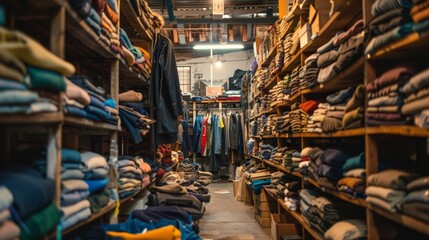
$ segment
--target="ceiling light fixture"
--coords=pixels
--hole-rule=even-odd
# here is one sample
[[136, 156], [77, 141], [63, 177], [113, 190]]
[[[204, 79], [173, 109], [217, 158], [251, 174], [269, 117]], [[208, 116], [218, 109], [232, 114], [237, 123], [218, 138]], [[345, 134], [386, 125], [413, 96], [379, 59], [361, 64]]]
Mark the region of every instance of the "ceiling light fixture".
[[215, 65], [217, 68], [221, 68], [223, 64], [221, 60], [220, 61], [219, 53], [218, 55], [217, 60], [215, 64]]
[[244, 47], [244, 45], [242, 44], [198, 44], [200, 45], [196, 45], [192, 48], [195, 50], [207, 50], [214, 49], [212, 50], [218, 49], [222, 50], [223, 49], [243, 49]]

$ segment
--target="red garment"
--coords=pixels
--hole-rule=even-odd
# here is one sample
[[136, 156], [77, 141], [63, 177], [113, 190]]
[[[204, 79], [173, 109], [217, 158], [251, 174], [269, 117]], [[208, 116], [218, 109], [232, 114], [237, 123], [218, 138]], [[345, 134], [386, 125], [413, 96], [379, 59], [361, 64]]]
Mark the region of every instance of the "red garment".
[[202, 129], [201, 144], [201, 154], [204, 154], [207, 141], [207, 125], [209, 117], [208, 119], [208, 117], [204, 120]]
[[307, 113], [307, 114], [312, 115], [315, 109], [317, 109], [319, 103], [317, 101], [313, 100], [310, 100], [300, 104], [299, 107], [300, 108]]

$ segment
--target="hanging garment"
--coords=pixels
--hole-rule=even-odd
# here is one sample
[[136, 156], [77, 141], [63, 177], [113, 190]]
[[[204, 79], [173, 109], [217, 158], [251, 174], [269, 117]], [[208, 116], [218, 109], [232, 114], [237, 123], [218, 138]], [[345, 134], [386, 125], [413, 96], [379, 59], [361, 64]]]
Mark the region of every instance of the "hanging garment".
[[197, 153], [201, 151], [201, 147], [200, 140], [201, 142], [202, 124], [202, 116], [200, 115], [198, 115], [195, 120], [194, 127], [193, 132], [194, 130], [193, 141], [193, 149], [192, 147], [193, 152]]

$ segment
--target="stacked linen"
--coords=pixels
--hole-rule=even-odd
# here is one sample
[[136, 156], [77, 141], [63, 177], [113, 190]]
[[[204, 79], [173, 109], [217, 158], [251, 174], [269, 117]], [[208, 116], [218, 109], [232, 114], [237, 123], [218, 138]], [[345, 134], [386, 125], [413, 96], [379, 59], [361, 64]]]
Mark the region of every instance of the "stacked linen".
[[0, 45], [0, 114], [32, 114], [44, 112], [54, 112], [58, 111], [59, 100], [59, 93], [65, 91], [66, 87], [64, 76], [74, 74], [75, 70], [74, 66], [53, 54], [46, 49], [40, 44], [23, 33], [16, 31], [10, 31], [1, 27], [0, 32], [1, 39]]
[[300, 211], [304, 221], [310, 226], [311, 213], [310, 210], [311, 207], [316, 198], [320, 196], [320, 193], [314, 189], [302, 189], [299, 193], [300, 200], [299, 201], [299, 205]]
[[150, 75], [150, 69], [151, 65], [146, 62], [150, 61], [150, 59], [146, 59], [147, 54], [146, 54], [144, 49], [137, 47], [133, 45], [128, 37], [127, 33], [121, 28], [120, 31], [120, 35], [121, 55], [125, 60], [128, 65], [135, 71], [142, 73], [145, 77], [145, 79], [149, 79]]
[[317, 181], [319, 179], [318, 170], [320, 165], [322, 164], [321, 157], [323, 154], [323, 150], [317, 147], [316, 148], [312, 148], [312, 149], [308, 151], [308, 155], [310, 159], [310, 162], [308, 168], [308, 176]]
[[285, 198], [285, 193], [284, 193], [286, 189], [285, 185], [289, 182], [291, 181], [291, 177], [282, 172], [273, 172], [275, 173], [271, 173], [271, 181], [270, 185], [266, 187], [266, 190], [270, 192], [270, 193], [279, 198]]
[[[100, 122], [105, 122], [110, 124], [117, 125], [118, 123], [118, 114], [116, 108], [116, 102], [112, 99], [105, 99], [105, 91], [103, 88], [94, 86], [89, 80], [82, 76], [76, 76], [78, 75], [69, 77], [71, 82], [67, 82], [66, 103], [65, 110], [67, 114], [89, 119]], [[86, 99], [87, 94], [89, 97], [89, 103], [83, 101], [80, 99]], [[76, 102], [80, 103], [80, 107]], [[84, 108], [81, 108], [83, 104]]]
[[309, 209], [310, 215], [308, 216], [310, 225], [312, 227], [316, 230], [322, 235], [333, 225], [340, 220], [340, 212], [338, 208], [338, 203], [330, 199], [323, 197], [318, 197], [313, 200], [312, 204]]
[[405, 118], [401, 113], [402, 97], [399, 91], [402, 85], [410, 79], [414, 74], [416, 72], [413, 67], [403, 64], [395, 67], [385, 72], [375, 80], [367, 85], [368, 98], [368, 103], [367, 114], [366, 116], [368, 125], [400, 125], [405, 124]]
[[427, 196], [428, 186], [428, 176], [424, 176], [417, 179], [407, 184], [406, 189], [408, 193], [404, 198], [401, 203], [402, 204], [401, 208], [403, 213], [429, 223], [428, 212], [428, 200]]
[[275, 68], [273, 72], [276, 74], [280, 72], [282, 70], [284, 63], [284, 57], [285, 55], [284, 50], [284, 46], [282, 44], [278, 44], [277, 47], [277, 52], [276, 56], [274, 60], [275, 66]]
[[345, 106], [344, 115], [342, 121], [342, 125], [343, 129], [349, 129], [363, 127], [364, 113], [363, 106], [364, 108], [365, 87], [362, 85], [358, 85], [360, 86], [357, 86], [352, 96]]
[[326, 100], [329, 104], [326, 115], [322, 122], [322, 128], [323, 132], [328, 133], [336, 131], [342, 130], [342, 123], [345, 112], [346, 105], [349, 100], [352, 96], [354, 92], [354, 88], [350, 87], [349, 88], [338, 91], [328, 96], [327, 96]]
[[400, 208], [401, 201], [405, 197], [406, 193], [407, 185], [411, 182], [419, 177], [419, 175], [415, 173], [403, 171], [403, 170], [390, 169], [374, 174], [370, 175], [368, 178], [368, 186], [365, 192], [367, 195], [366, 201], [371, 204], [392, 212], [397, 212]]
[[301, 154], [301, 152], [297, 151], [296, 151], [292, 153], [292, 170], [296, 170], [294, 169], [299, 168], [299, 165], [302, 159]]
[[317, 62], [319, 55], [318, 53], [315, 53], [311, 55], [305, 60], [305, 65], [303, 66], [303, 70], [302, 72], [303, 76], [301, 81], [300, 84], [300, 88], [301, 90], [308, 89], [312, 88], [318, 84], [317, 80], [320, 69], [317, 64]]
[[278, 134], [282, 134], [290, 132], [290, 116], [288, 111], [282, 113], [282, 116], [276, 118], [276, 125], [274, 129], [274, 132]]
[[284, 65], [287, 65], [293, 55], [290, 52], [292, 45], [292, 39], [293, 33], [288, 33], [290, 34], [287, 34], [283, 42], [284, 56]]
[[254, 150], [255, 140], [252, 138], [250, 138], [246, 144], [247, 150], [248, 153], [250, 154], [254, 154]]
[[[313, 100], [309, 100], [299, 105], [299, 108], [303, 110], [308, 116], [313, 115], [314, 112], [317, 108], [319, 104], [317, 101]], [[309, 126], [308, 127], [310, 119], [309, 117], [307, 118], [303, 117], [305, 118], [302, 118], [302, 132], [308, 132], [309, 127], [310, 128], [313, 129], [313, 125]]]
[[19, 238], [20, 234], [20, 228], [11, 220], [10, 219], [11, 214], [9, 209], [12, 205], [13, 201], [13, 197], [12, 193], [8, 190], [8, 188], [4, 186], [0, 186], [0, 196], [2, 196], [0, 204], [0, 236], [1, 236], [5, 239], [12, 239]]
[[339, 73], [348, 67], [362, 56], [363, 52], [363, 47], [364, 41], [362, 32], [364, 24], [363, 20], [357, 20], [352, 27], [345, 32], [339, 33], [335, 36], [327, 43], [316, 51], [321, 55], [318, 58], [318, 65], [321, 69], [317, 81], [322, 84], [328, 82], [332, 79]]
[[286, 75], [285, 76], [278, 84], [280, 84], [282, 89], [283, 96], [282, 100], [284, 101], [282, 102], [288, 102], [290, 100], [291, 94], [291, 90], [289, 86], [291, 79], [290, 74]]
[[118, 188], [118, 192], [120, 199], [125, 198], [141, 190], [142, 188], [143, 172], [138, 163], [135, 157], [126, 156], [122, 156], [118, 158], [118, 168], [119, 174], [118, 184], [119, 184]]
[[270, 161], [278, 165], [282, 165], [283, 164], [285, 152], [286, 152], [288, 148], [287, 147], [279, 148], [277, 147], [272, 150], [271, 155]]
[[266, 131], [265, 130], [264, 135], [273, 135], [273, 134], [276, 124], [277, 117], [276, 114], [272, 114], [268, 116], [267, 120], [267, 124]]
[[[71, 5], [83, 19], [86, 24], [95, 32], [97, 36], [101, 36], [102, 19], [101, 18], [100, 13], [103, 14], [104, 10], [104, 2], [100, 4], [100, 1], [95, 1], [93, 4], [91, 1], [83, 0], [69, 0], [70, 5]], [[110, 25], [104, 27], [108, 27], [113, 31], [110, 27]]]
[[292, 181], [290, 182], [285, 184], [286, 189], [284, 191], [285, 198], [284, 196], [285, 205], [291, 210], [296, 211], [298, 207], [299, 198], [299, 194], [298, 193], [301, 189], [301, 183], [297, 181]]
[[375, 16], [374, 20], [369, 23], [369, 43], [365, 50], [365, 54], [371, 54], [384, 47], [396, 41], [400, 40], [413, 33], [426, 34], [429, 26], [429, 17], [426, 13], [428, 8], [427, 1], [418, 0], [414, 1], [408, 0], [404, 1], [400, 1], [396, 4], [391, 4], [387, 1], [376, 0], [372, 6], [371, 12]]
[[147, 116], [148, 114], [143, 105], [143, 96], [141, 93], [131, 90], [126, 92], [119, 94], [119, 115], [121, 119], [122, 126], [126, 128], [132, 136], [133, 139], [136, 144], [142, 142], [142, 137], [149, 133], [150, 125], [156, 121]]
[[319, 166], [317, 173], [319, 178], [317, 179], [318, 184], [324, 187], [336, 190], [336, 183], [343, 177], [343, 173], [342, 168], [347, 159], [347, 155], [343, 152], [339, 150], [335, 149], [326, 149], [320, 157], [321, 163]]
[[319, 103], [317, 109], [314, 110], [313, 115], [309, 116], [307, 124], [307, 132], [316, 133], [321, 133], [323, 132], [322, 127], [322, 123], [327, 113], [329, 105], [328, 103]]
[[260, 157], [263, 159], [267, 159], [267, 160], [271, 158], [271, 153], [274, 148], [274, 147], [269, 144], [263, 144], [262, 142], [259, 144], [260, 148]]
[[308, 175], [307, 173], [307, 169], [310, 163], [310, 159], [309, 154], [308, 154], [311, 149], [312, 148], [307, 147], [303, 149], [302, 150], [300, 153], [300, 162], [298, 163], [298, 167], [294, 169], [294, 170], [303, 174], [304, 175]]
[[296, 150], [286, 150], [284, 154], [284, 160], [283, 164], [285, 167], [287, 169], [292, 171], [294, 168], [294, 162], [293, 160], [294, 156], [298, 156], [296, 155], [300, 153]]
[[110, 48], [116, 52], [120, 52], [120, 45], [118, 32], [117, 28], [119, 20], [118, 6], [116, 1], [112, 0], [106, 0], [104, 4], [104, 11], [100, 14], [101, 18], [101, 32], [100, 39], [104, 41], [108, 45], [112, 47]]
[[292, 72], [290, 76], [291, 80], [289, 84], [290, 91], [290, 95], [292, 96], [296, 94], [300, 89], [300, 85], [299, 70], [299, 66], [298, 65]]
[[324, 235], [325, 239], [329, 240], [333, 240], [356, 239], [366, 239], [367, 237], [367, 225], [365, 221], [361, 219], [345, 219], [347, 220], [342, 220], [336, 223], [330, 228], [326, 231]]
[[299, 104], [295, 104], [291, 106], [290, 118], [291, 129], [292, 133], [298, 133], [302, 132], [302, 128], [304, 127], [305, 129], [307, 126], [308, 119], [308, 115], [306, 112], [299, 108]]
[[278, 84], [273, 87], [273, 88], [269, 90], [269, 93], [271, 97], [271, 100], [270, 107], [273, 108], [278, 105], [282, 103], [283, 103], [283, 96], [284, 96], [282, 87], [282, 83], [278, 83]]
[[428, 103], [429, 97], [429, 69], [424, 69], [426, 70], [421, 71], [413, 76], [400, 88], [400, 92], [405, 96], [403, 100], [404, 104], [401, 109], [401, 113], [405, 115], [414, 115], [414, 123], [418, 126], [422, 128], [429, 128], [429, 107]]
[[2, 217], [9, 214], [3, 210], [9, 206], [11, 220], [3, 221], [3, 225], [0, 226], [1, 237], [8, 237], [12, 238], [17, 237], [24, 240], [35, 239], [40, 239], [53, 230], [60, 223], [61, 213], [53, 202], [55, 189], [55, 184], [52, 180], [44, 178], [39, 172], [30, 167], [14, 167], [13, 170], [2, 169], [0, 172], [0, 195], [2, 199], [0, 209], [3, 209]]
[[337, 186], [338, 190], [347, 194], [351, 195], [355, 198], [361, 197], [365, 198], [365, 181], [366, 177], [365, 162], [365, 157], [363, 152], [359, 154], [348, 158], [342, 168], [344, 178], [343, 178], [337, 182]]

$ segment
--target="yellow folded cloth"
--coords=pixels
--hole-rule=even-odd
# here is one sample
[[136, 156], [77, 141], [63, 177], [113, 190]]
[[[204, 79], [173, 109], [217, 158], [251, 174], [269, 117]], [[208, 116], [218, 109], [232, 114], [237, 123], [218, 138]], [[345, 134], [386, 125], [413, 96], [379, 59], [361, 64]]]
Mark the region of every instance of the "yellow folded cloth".
[[49, 51], [44, 47], [40, 44], [25, 34], [18, 31], [11, 31], [5, 28], [0, 27], [0, 51], [7, 51], [15, 56], [24, 63], [28, 65], [52, 71], [57, 72], [65, 76], [69, 76], [75, 74], [75, 67], [68, 62], [58, 57]]
[[178, 229], [171, 225], [157, 229], [152, 230], [145, 233], [139, 234], [133, 234], [122, 232], [107, 232], [108, 236], [120, 238], [126, 240], [180, 240], [181, 238], [181, 233]]

